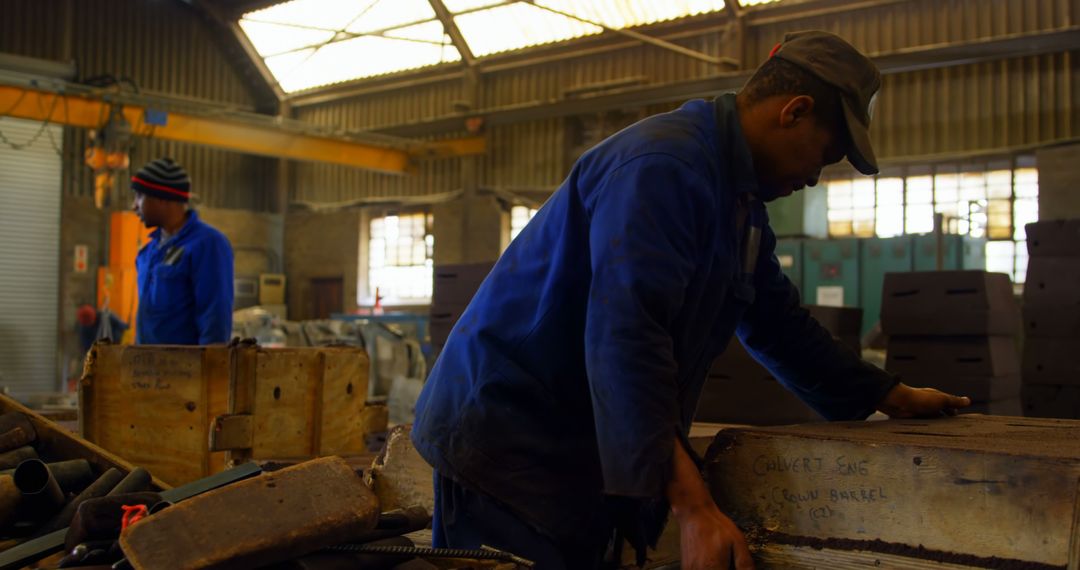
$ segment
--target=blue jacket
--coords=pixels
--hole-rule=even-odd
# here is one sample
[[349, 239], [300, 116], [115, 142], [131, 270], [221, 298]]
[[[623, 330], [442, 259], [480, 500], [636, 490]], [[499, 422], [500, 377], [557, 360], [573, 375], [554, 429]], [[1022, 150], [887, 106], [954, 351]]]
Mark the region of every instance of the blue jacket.
[[140, 250], [136, 259], [139, 302], [136, 323], [136, 343], [143, 344], [204, 345], [229, 341], [232, 333], [233, 287], [233, 253], [228, 239], [219, 231], [201, 221], [195, 211], [191, 210], [182, 229], [162, 246], [160, 227], [151, 233], [151, 241]]
[[[610, 514], [608, 497], [661, 498], [669, 475], [675, 437], [686, 437], [709, 366], [736, 333], [750, 351], [790, 389], [830, 420], [865, 419], [895, 381], [836, 342], [800, 305], [798, 292], [781, 271], [763, 203], [753, 200], [757, 180], [731, 95], [713, 101], [690, 101], [676, 111], [647, 118], [607, 139], [580, 157], [566, 180], [503, 254], [450, 334], [418, 401], [412, 438], [420, 454], [439, 471], [493, 497], [550, 536], [572, 540]], [[752, 224], [761, 235], [759, 253], [749, 266], [741, 254], [745, 224]], [[655, 522], [645, 534], [660, 530]]]

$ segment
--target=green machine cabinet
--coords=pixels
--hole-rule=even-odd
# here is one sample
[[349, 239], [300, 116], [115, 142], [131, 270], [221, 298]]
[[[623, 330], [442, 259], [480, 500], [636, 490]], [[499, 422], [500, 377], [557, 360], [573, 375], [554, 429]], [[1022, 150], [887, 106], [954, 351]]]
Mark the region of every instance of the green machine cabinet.
[[977, 270], [985, 270], [986, 266], [986, 260], [985, 256], [986, 246], [986, 239], [966, 236], [961, 236], [962, 250], [961, 255], [962, 269]]
[[802, 291], [803, 271], [804, 266], [803, 261], [803, 239], [778, 239], [777, 242], [775, 252], [784, 273], [799, 290]]
[[[944, 253], [942, 270], [977, 269], [985, 269], [985, 239], [959, 235], [943, 235]], [[915, 248], [914, 265], [914, 271], [932, 271], [937, 269], [936, 240], [934, 234], [914, 235]]]
[[805, 240], [803, 247], [803, 261], [804, 265], [802, 297], [805, 304], [856, 307], [860, 306], [859, 276], [859, 239], [838, 239], [836, 240]]
[[901, 272], [909, 272], [913, 270], [914, 256], [913, 240], [910, 235], [888, 238], [871, 238], [863, 240], [860, 264], [860, 298], [863, 315], [861, 334], [865, 335], [879, 320], [881, 307], [884, 277], [886, 273]]

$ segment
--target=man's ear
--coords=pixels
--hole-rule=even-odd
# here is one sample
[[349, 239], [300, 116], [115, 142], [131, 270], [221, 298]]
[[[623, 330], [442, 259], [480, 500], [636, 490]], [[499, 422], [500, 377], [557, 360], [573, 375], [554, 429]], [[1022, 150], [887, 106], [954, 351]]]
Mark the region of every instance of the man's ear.
[[780, 124], [781, 128], [789, 128], [794, 126], [807, 119], [814, 109], [814, 99], [806, 95], [798, 95], [790, 99], [784, 106], [781, 111], [780, 118]]

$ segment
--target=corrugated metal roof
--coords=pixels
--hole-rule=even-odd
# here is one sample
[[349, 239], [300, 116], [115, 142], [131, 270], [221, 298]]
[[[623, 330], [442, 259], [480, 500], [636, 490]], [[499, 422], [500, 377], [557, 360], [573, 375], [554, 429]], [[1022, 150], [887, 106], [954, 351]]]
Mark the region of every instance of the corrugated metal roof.
[[[243, 15], [239, 24], [285, 91], [292, 92], [345, 81], [461, 60], [460, 56], [427, 0], [294, 0]], [[724, 0], [537, 0], [532, 2], [497, 0], [443, 0], [473, 55], [478, 57], [598, 34], [606, 28], [623, 29], [724, 10]], [[748, 5], [770, 0], [743, 0]]]

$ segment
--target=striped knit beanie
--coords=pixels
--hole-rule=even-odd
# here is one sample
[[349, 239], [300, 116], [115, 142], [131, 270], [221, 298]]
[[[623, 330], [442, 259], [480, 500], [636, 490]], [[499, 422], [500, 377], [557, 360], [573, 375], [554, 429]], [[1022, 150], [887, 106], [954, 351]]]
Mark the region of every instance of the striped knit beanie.
[[159, 158], [148, 163], [139, 170], [132, 178], [131, 185], [133, 191], [165, 200], [188, 202], [190, 198], [190, 182], [187, 172], [170, 158]]

